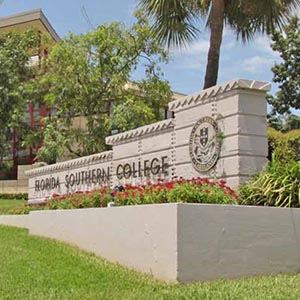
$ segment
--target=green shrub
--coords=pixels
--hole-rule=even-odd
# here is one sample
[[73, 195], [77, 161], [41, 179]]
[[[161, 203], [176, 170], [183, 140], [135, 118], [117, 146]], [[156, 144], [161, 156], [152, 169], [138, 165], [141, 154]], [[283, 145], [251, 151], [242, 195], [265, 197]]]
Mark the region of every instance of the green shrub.
[[0, 199], [7, 200], [28, 200], [28, 194], [26, 193], [15, 193], [11, 194], [5, 193], [0, 193]]
[[126, 186], [124, 191], [115, 193], [115, 202], [117, 206], [128, 205], [161, 203], [203, 203], [226, 204], [233, 204], [237, 202], [235, 192], [227, 186], [224, 181], [217, 182], [207, 179], [196, 178], [189, 180], [182, 179], [168, 182], [160, 182], [156, 184], [151, 184], [144, 186]]
[[237, 195], [231, 188], [226, 185], [225, 181], [216, 181], [207, 179], [196, 178], [189, 180], [180, 179], [167, 182], [149, 183], [147, 185], [139, 186], [126, 185], [119, 190], [118, 189], [112, 190], [108, 188], [102, 188], [98, 190], [86, 192], [78, 192], [68, 195], [54, 195], [43, 205], [34, 205], [36, 206], [23, 205], [12, 211], [12, 213], [19, 214], [26, 214], [34, 210], [51, 209], [49, 210], [62, 209], [70, 209], [100, 207], [107, 207], [108, 202], [114, 202], [116, 206], [162, 203], [176, 203], [180, 202], [189, 203], [204, 203], [227, 204], [237, 204]]
[[32, 211], [38, 210], [42, 210], [44, 209], [44, 205], [33, 205], [23, 204], [19, 206], [12, 209], [8, 212], [8, 214], [21, 215], [28, 214]]
[[197, 203], [220, 204], [233, 204], [233, 197], [225, 193], [224, 190], [217, 186], [205, 184], [201, 185], [196, 185], [189, 183], [184, 183], [186, 184], [176, 186], [169, 192], [167, 196], [168, 202], [174, 202]]
[[101, 188], [103, 189], [87, 192], [77, 192], [73, 194], [60, 196], [61, 195], [55, 195], [49, 199], [45, 205], [45, 209], [68, 209], [83, 208], [102, 207], [106, 207], [108, 203], [112, 201], [111, 191], [106, 188]]
[[9, 214], [10, 214], [18, 215], [29, 214], [30, 210], [30, 207], [27, 205], [21, 205], [21, 206], [14, 208], [10, 211], [9, 210]]
[[240, 204], [247, 205], [258, 205], [282, 207], [300, 207], [300, 162], [293, 160], [284, 163], [278, 159], [279, 155], [274, 151], [274, 159], [269, 164], [266, 170], [260, 173], [249, 182], [240, 187], [239, 193], [240, 199]]
[[293, 160], [300, 161], [300, 130], [293, 130], [286, 133], [283, 133], [272, 128], [268, 128], [269, 155], [270, 161], [273, 156], [274, 151], [276, 150], [276, 155], [275, 159], [279, 160], [283, 162], [287, 162]]
[[239, 192], [240, 200], [240, 204], [251, 205], [261, 205], [283, 207], [300, 207], [300, 152], [300, 130], [293, 130], [286, 133], [279, 132], [272, 128], [268, 128], [269, 152], [270, 161], [266, 169], [257, 175], [249, 182], [240, 187]]

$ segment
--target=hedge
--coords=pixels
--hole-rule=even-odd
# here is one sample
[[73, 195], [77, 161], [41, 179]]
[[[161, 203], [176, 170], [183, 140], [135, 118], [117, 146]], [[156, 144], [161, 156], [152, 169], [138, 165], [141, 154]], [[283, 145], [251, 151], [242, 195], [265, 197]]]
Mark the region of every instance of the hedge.
[[0, 193], [0, 200], [28, 200], [28, 193], [11, 193], [13, 194], [5, 193]]

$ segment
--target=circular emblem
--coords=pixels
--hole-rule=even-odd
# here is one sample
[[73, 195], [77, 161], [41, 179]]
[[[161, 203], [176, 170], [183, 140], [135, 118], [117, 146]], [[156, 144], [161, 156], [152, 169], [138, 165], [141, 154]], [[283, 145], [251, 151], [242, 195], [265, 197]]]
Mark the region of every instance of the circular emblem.
[[199, 172], [206, 172], [210, 170], [216, 163], [219, 157], [221, 145], [221, 141], [217, 138], [220, 132], [217, 123], [213, 118], [209, 117], [204, 117], [199, 120], [195, 124], [192, 129], [189, 142], [189, 151], [192, 163], [194, 168]]

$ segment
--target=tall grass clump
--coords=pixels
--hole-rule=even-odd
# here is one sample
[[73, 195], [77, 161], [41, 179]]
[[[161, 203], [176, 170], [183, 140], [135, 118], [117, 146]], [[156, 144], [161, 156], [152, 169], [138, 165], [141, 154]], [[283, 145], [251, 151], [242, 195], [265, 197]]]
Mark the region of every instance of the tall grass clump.
[[265, 170], [255, 176], [252, 180], [241, 186], [239, 193], [239, 198], [240, 204], [247, 205], [257, 205], [283, 207], [300, 207], [300, 162], [289, 152], [285, 154], [284, 149], [279, 147], [273, 151], [272, 159]]

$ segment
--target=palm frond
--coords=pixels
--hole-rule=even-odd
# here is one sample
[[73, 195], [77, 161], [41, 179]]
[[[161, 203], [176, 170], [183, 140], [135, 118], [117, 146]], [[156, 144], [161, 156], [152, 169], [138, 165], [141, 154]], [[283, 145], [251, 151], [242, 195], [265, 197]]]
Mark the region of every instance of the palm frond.
[[153, 20], [153, 24], [152, 28], [154, 33], [160, 42], [168, 46], [168, 47], [185, 45], [197, 37], [199, 31], [197, 27], [197, 23], [204, 7], [199, 6], [197, 0], [141, 0], [139, 7]]
[[231, 27], [236, 34], [237, 39], [241, 38], [243, 42], [253, 39], [255, 33], [269, 33], [276, 29], [281, 29], [288, 19], [288, 18], [296, 8], [300, 6], [300, 0], [226, 0], [225, 17], [225, 23]]

